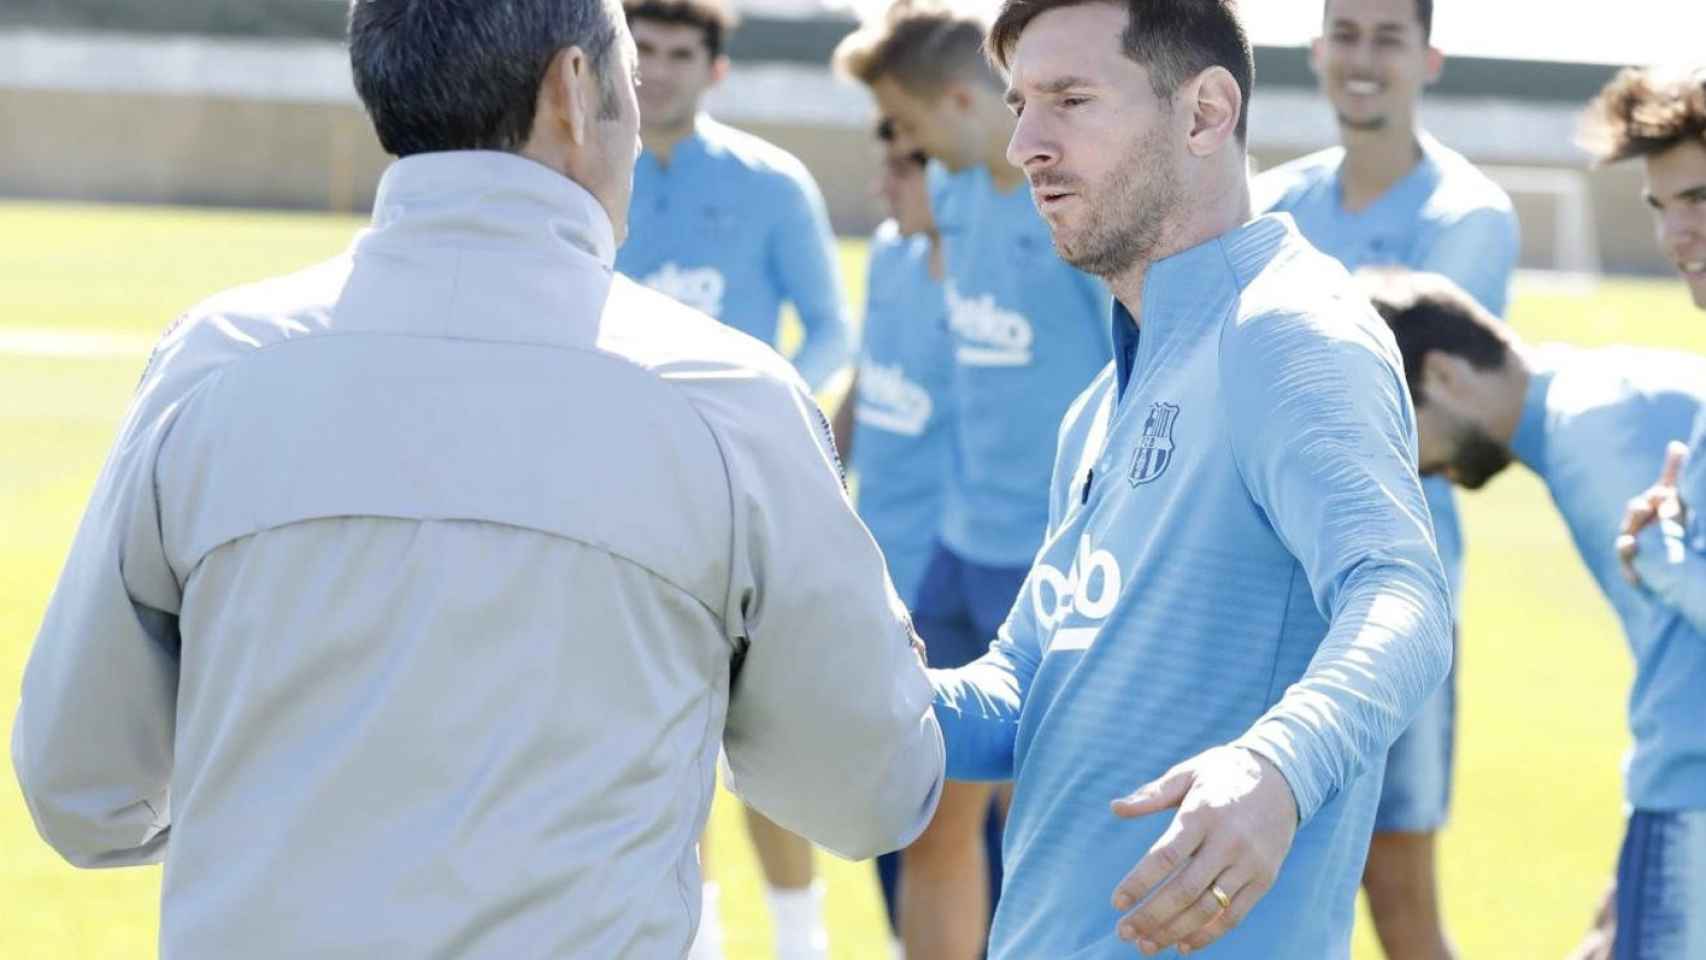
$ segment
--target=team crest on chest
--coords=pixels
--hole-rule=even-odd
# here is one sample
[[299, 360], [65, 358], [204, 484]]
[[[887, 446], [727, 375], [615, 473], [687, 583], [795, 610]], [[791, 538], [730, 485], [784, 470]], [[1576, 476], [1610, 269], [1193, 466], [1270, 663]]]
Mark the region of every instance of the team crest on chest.
[[1153, 405], [1145, 421], [1142, 435], [1138, 442], [1129, 478], [1132, 485], [1136, 486], [1149, 483], [1161, 477], [1174, 457], [1173, 427], [1181, 409], [1176, 404], [1157, 402]]

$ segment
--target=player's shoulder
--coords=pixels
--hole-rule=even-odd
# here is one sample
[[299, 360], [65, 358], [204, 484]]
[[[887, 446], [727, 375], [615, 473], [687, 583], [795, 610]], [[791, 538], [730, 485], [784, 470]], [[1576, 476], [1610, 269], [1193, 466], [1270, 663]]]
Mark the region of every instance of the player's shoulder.
[[619, 274], [613, 277], [596, 341], [599, 349], [621, 357], [671, 383], [695, 380], [763, 380], [790, 389], [808, 389], [789, 363], [766, 344], [672, 298]]
[[1459, 152], [1431, 137], [1423, 136], [1423, 149], [1438, 173], [1438, 183], [1429, 199], [1427, 214], [1434, 218], [1456, 220], [1478, 213], [1514, 219], [1514, 206], [1508, 192], [1485, 171]]
[[179, 380], [196, 377], [255, 352], [286, 341], [321, 333], [332, 327], [335, 311], [352, 270], [352, 259], [346, 254], [290, 274], [235, 287], [209, 297], [184, 312], [165, 330], [153, 350], [144, 373], [144, 380]]
[[1311, 192], [1331, 182], [1343, 162], [1344, 148], [1335, 146], [1288, 161], [1257, 174], [1251, 181], [1252, 207], [1259, 212], [1288, 209]]
[[1343, 265], [1306, 242], [1287, 216], [1273, 215], [1259, 219], [1258, 226], [1272, 234], [1271, 250], [1251, 266], [1242, 281], [1236, 305], [1221, 333], [1222, 355], [1269, 357], [1284, 353], [1322, 349], [1335, 344], [1357, 344], [1372, 350], [1383, 360], [1401, 367], [1394, 338]]
[[708, 154], [730, 168], [758, 180], [815, 188], [815, 181], [805, 164], [789, 151], [760, 137], [702, 115], [697, 122], [696, 130], [704, 142]]

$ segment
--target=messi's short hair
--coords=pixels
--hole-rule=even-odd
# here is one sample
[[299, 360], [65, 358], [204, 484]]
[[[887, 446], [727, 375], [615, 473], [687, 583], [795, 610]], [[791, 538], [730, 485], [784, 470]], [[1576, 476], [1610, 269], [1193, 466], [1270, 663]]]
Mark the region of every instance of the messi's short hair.
[[1048, 11], [1095, 2], [1110, 2], [1127, 10], [1129, 20], [1120, 40], [1126, 56], [1148, 69], [1155, 95], [1164, 99], [1171, 97], [1183, 83], [1211, 67], [1223, 67], [1234, 77], [1243, 101], [1235, 132], [1240, 143], [1246, 142], [1249, 106], [1253, 92], [1254, 64], [1250, 42], [1233, 0], [1004, 0], [989, 34], [985, 48], [991, 60], [1005, 71], [1013, 50], [1026, 27], [1038, 16]]

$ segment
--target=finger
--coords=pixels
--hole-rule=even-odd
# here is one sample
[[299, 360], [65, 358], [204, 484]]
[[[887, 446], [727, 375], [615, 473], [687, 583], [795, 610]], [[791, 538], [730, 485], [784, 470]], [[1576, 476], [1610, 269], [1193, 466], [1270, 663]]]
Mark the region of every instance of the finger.
[[1664, 462], [1660, 476], [1659, 485], [1673, 488], [1677, 485], [1680, 474], [1690, 451], [1686, 444], [1678, 441], [1671, 441], [1667, 446]]
[[[1139, 928], [1139, 937], [1160, 949], [1178, 945], [1213, 921], [1223, 910], [1220, 900], [1213, 894], [1217, 884], [1221, 892], [1228, 895], [1244, 885], [1243, 881], [1233, 882], [1233, 877], [1241, 878], [1246, 874], [1234, 864], [1214, 873], [1207, 874], [1211, 879], [1203, 883], [1200, 892], [1181, 910], [1173, 916], [1153, 935], [1147, 935]], [[1187, 872], [1194, 869], [1196, 863], [1208, 859], [1200, 852]], [[1164, 894], [1179, 881], [1175, 880], [1162, 889]]]
[[1202, 845], [1203, 837], [1201, 830], [1180, 819], [1175, 819], [1164, 833], [1114, 890], [1112, 901], [1115, 909], [1124, 912], [1132, 909], [1159, 885], [1187, 864], [1190, 859]]
[[1637, 552], [1637, 541], [1635, 537], [1625, 534], [1618, 537], [1615, 543], [1616, 552], [1619, 558], [1621, 572], [1625, 580], [1632, 586], [1639, 586], [1641, 582], [1640, 578], [1633, 565]]
[[1268, 887], [1264, 884], [1250, 881], [1235, 892], [1227, 890], [1232, 899], [1228, 908], [1220, 912], [1203, 926], [1183, 940], [1179, 948], [1180, 955], [1184, 955], [1206, 948], [1239, 924], [1253, 907], [1266, 894]]
[[1148, 815], [1178, 806], [1184, 799], [1194, 781], [1194, 769], [1188, 761], [1175, 766], [1160, 777], [1141, 787], [1136, 792], [1112, 802], [1112, 812], [1123, 818], [1134, 818]]
[[[1210, 884], [1227, 871], [1233, 859], [1227, 845], [1209, 840], [1198, 849], [1184, 867], [1162, 882], [1140, 909], [1135, 910], [1120, 922], [1119, 931], [1125, 939], [1146, 942], [1158, 949], [1173, 945], [1185, 934], [1207, 922], [1208, 916], [1199, 916], [1192, 925], [1192, 916], [1201, 912], [1205, 897], [1212, 908], [1209, 915], [1219, 911], [1219, 905], [1209, 892]], [[1175, 934], [1174, 927], [1186, 927]]]
[[1620, 533], [1631, 535], [1638, 533], [1657, 517], [1657, 496], [1650, 491], [1627, 501], [1624, 517], [1620, 529]]

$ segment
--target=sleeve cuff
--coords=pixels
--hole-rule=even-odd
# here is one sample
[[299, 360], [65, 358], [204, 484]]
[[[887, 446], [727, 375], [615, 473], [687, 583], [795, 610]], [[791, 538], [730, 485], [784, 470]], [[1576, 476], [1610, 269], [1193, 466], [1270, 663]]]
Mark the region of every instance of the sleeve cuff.
[[1290, 788], [1298, 811], [1298, 826], [1307, 823], [1326, 801], [1326, 790], [1320, 777], [1311, 771], [1293, 732], [1280, 720], [1270, 718], [1260, 721], [1231, 745], [1252, 752], [1268, 760], [1279, 770]]

